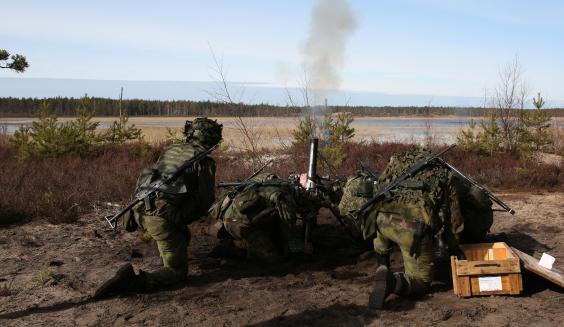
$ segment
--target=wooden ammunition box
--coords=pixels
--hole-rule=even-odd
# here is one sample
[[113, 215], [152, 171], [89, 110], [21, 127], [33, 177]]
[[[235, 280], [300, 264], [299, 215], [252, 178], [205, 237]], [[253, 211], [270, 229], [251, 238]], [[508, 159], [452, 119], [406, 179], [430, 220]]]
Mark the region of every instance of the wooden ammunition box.
[[521, 293], [523, 289], [520, 265], [520, 260], [510, 247], [505, 242], [498, 242], [494, 243], [468, 244], [460, 246], [466, 256], [467, 260], [459, 260], [454, 256], [451, 257], [451, 264], [454, 293], [461, 297], [481, 296], [490, 295], [517, 295]]

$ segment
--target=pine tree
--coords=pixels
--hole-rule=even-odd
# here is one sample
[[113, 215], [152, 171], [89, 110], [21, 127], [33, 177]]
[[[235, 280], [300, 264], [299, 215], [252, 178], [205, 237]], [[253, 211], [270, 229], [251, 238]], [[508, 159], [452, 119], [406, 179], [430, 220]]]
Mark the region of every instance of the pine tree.
[[0, 48], [0, 68], [8, 69], [13, 70], [16, 72], [21, 73], [25, 71], [25, 69], [29, 67], [29, 65], [25, 56], [18, 54], [10, 56], [10, 53], [6, 50]]
[[542, 109], [545, 103], [539, 92], [537, 97], [533, 99], [533, 105], [537, 108], [525, 113], [521, 116], [521, 120], [525, 129], [522, 135], [522, 144], [525, 148], [522, 150], [531, 150], [540, 151], [552, 143], [552, 141], [548, 130], [550, 126], [550, 122], [552, 118], [548, 112]]

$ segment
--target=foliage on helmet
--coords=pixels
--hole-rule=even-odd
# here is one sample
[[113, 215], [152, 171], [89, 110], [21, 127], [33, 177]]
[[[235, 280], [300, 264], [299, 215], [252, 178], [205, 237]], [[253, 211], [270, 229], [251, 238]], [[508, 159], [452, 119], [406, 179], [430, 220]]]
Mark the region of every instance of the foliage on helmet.
[[223, 125], [216, 122], [216, 120], [212, 120], [205, 117], [199, 117], [191, 121], [187, 120], [185, 124], [184, 130], [184, 134], [187, 142], [195, 141], [203, 145], [208, 148], [220, 142], [222, 138], [222, 129]]
[[407, 171], [410, 167], [432, 155], [431, 151], [425, 148], [413, 147], [406, 150], [397, 153], [393, 155], [390, 159], [388, 164], [386, 168], [379, 178], [380, 183], [388, 183], [392, 181]]

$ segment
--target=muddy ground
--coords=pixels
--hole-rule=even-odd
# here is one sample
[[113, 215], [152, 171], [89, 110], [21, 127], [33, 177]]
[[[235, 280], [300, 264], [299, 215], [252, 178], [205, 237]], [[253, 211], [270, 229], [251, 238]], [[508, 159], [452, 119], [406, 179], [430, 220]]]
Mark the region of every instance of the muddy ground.
[[[453, 295], [447, 268], [434, 284], [432, 293], [417, 300], [390, 297], [385, 311], [370, 311], [366, 305], [375, 266], [374, 258], [367, 254], [359, 256], [347, 253], [348, 240], [336, 223], [324, 219], [314, 235], [319, 253], [315, 262], [304, 262], [296, 259], [277, 266], [263, 266], [243, 261], [210, 258], [206, 255], [218, 242], [205, 234], [205, 222], [191, 224], [193, 236], [190, 249], [190, 282], [177, 288], [149, 294], [137, 294], [95, 302], [88, 297], [101, 282], [110, 277], [124, 262], [132, 262], [136, 269], [151, 270], [159, 268], [160, 259], [153, 243], [141, 240], [136, 233], [111, 232], [107, 229], [99, 215], [91, 214], [74, 224], [54, 225], [39, 221], [0, 229], [0, 325], [5, 326], [108, 326], [112, 325], [165, 326], [355, 326], [372, 325], [416, 326], [435, 325], [462, 326], [557, 326], [564, 320], [564, 290], [530, 274], [524, 273], [525, 294], [518, 297], [498, 296], [462, 299]], [[548, 252], [557, 258], [556, 265], [564, 269], [564, 193], [538, 192], [534, 194], [501, 194], [504, 199], [517, 210], [516, 216], [497, 212], [492, 232], [493, 238], [502, 240], [538, 258], [542, 252]], [[394, 256], [392, 263], [395, 269], [401, 269], [400, 256]]]

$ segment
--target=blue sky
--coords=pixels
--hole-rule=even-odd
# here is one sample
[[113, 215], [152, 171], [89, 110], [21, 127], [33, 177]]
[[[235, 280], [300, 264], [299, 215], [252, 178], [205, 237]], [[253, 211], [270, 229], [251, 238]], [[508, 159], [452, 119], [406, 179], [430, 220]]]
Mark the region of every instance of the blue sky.
[[[64, 78], [122, 80], [209, 81], [212, 62], [209, 45], [223, 58], [229, 80], [235, 81], [294, 85], [303, 59], [301, 50], [308, 35], [311, 11], [316, 1], [299, 0], [273, 1], [244, 0], [170, 1], [23, 1], [3, 2], [0, 17], [0, 48], [26, 55], [32, 67], [22, 75], [0, 70], [0, 77], [35, 78]], [[345, 66], [341, 69], [342, 89], [354, 92], [375, 92], [425, 95], [429, 97], [452, 96], [481, 97], [485, 88], [494, 86], [499, 65], [509, 62], [517, 52], [532, 92], [542, 92], [550, 100], [564, 100], [564, 3], [557, 1], [415, 1], [353, 1], [349, 3], [356, 16], [356, 29], [347, 41]]]

